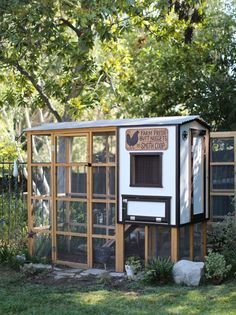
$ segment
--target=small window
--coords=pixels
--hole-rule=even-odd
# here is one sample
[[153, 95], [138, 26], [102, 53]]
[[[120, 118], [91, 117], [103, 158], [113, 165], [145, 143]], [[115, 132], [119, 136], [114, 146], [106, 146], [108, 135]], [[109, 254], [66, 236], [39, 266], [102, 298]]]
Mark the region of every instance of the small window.
[[156, 154], [131, 154], [131, 186], [144, 187], [162, 187], [162, 153], [157, 153], [159, 154], [154, 153]]

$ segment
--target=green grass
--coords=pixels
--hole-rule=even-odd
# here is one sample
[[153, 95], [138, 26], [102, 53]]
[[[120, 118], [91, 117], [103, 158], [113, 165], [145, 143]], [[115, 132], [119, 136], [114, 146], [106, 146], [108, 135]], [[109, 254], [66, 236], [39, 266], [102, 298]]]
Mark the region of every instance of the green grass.
[[121, 290], [107, 289], [101, 285], [97, 285], [81, 288], [79, 284], [71, 286], [38, 284], [29, 280], [25, 281], [20, 274], [0, 267], [0, 315], [20, 314], [25, 315], [66, 315], [79, 314], [104, 315], [117, 314], [124, 315], [183, 314], [212, 314], [229, 315], [236, 314], [236, 282], [227, 283], [220, 286], [203, 286], [196, 289], [177, 286], [153, 287], [131, 287], [127, 291]]

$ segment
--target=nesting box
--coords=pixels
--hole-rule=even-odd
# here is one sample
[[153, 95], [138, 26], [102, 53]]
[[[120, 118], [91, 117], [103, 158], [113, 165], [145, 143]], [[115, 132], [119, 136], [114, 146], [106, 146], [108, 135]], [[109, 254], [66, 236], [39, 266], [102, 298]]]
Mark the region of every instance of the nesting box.
[[107, 268], [123, 271], [125, 259], [130, 256], [137, 256], [145, 260], [154, 256], [171, 257], [174, 262], [181, 258], [201, 260], [206, 251], [206, 221], [209, 216], [209, 125], [197, 116], [186, 116], [184, 117], [166, 117], [84, 122], [68, 122], [42, 125], [26, 130], [28, 137], [28, 165], [29, 179], [28, 189], [30, 248], [31, 255], [50, 257], [54, 262], [83, 267], [103, 267], [99, 253], [106, 253], [104, 260]]

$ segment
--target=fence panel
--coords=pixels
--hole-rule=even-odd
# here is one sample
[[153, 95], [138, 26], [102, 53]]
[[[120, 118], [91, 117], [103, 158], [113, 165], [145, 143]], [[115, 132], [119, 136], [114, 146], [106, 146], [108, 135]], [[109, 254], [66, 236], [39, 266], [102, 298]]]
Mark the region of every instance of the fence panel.
[[211, 172], [210, 183], [210, 193], [211, 217], [211, 221], [218, 221], [222, 220], [224, 216], [235, 211], [236, 203], [236, 136], [236, 132], [212, 132], [211, 135], [210, 158]]

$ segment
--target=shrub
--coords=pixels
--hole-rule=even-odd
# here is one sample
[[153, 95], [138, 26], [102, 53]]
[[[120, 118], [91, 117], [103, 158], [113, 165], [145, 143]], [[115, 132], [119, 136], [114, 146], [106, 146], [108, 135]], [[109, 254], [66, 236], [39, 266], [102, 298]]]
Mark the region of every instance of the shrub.
[[209, 250], [209, 252], [207, 256], [205, 256], [205, 275], [206, 279], [210, 280], [214, 283], [218, 284], [222, 282], [224, 278], [226, 278], [231, 268], [231, 265], [227, 265], [224, 257], [222, 254]]
[[232, 265], [231, 272], [233, 275], [236, 271], [236, 223], [235, 216], [234, 214], [230, 214], [226, 216], [225, 216], [222, 222], [219, 222], [214, 225], [211, 232], [208, 235], [208, 242], [213, 251], [221, 254], [225, 257], [226, 261], [227, 264], [231, 264]]
[[172, 281], [172, 274], [173, 264], [170, 258], [163, 258], [157, 257], [159, 258], [152, 258], [147, 264], [145, 269], [144, 280], [146, 283], [157, 284], [161, 285], [164, 284], [168, 283]]
[[20, 253], [18, 249], [16, 247], [5, 244], [0, 247], [0, 264], [8, 266], [18, 271], [23, 264], [23, 261], [20, 261], [16, 256]]

